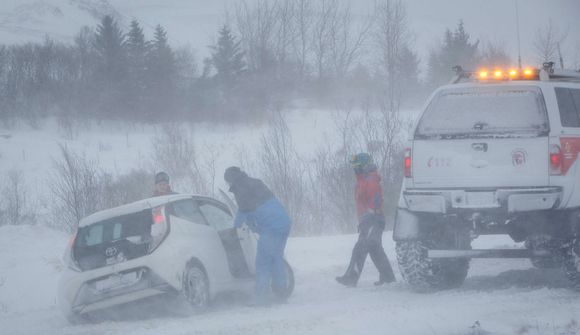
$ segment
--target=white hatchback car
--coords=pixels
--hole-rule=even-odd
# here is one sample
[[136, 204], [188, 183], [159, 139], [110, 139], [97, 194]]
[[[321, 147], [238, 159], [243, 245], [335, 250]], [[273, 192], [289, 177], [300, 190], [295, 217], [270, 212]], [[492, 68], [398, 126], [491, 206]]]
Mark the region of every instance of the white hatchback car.
[[[180, 292], [196, 312], [205, 310], [213, 297], [218, 293], [236, 291], [252, 291], [254, 284], [256, 244], [257, 236], [245, 227], [240, 229], [233, 228], [233, 210], [223, 203], [212, 198], [195, 195], [167, 195], [143, 200], [93, 214], [81, 220], [77, 231], [73, 236], [65, 253], [65, 261], [68, 266], [63, 272], [59, 285], [58, 303], [69, 322], [77, 323], [86, 319], [87, 313], [161, 294]], [[283, 294], [287, 297], [292, 293], [294, 285], [293, 271], [286, 262], [288, 278], [287, 290]], [[232, 208], [234, 204], [227, 198]]]

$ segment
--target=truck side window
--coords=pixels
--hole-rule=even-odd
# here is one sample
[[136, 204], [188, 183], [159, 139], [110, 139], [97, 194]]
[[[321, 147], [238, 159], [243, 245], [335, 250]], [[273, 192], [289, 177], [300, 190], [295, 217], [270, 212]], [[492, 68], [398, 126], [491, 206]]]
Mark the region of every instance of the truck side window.
[[573, 89], [557, 87], [555, 90], [560, 113], [561, 122], [563, 127], [580, 127], [580, 89]]

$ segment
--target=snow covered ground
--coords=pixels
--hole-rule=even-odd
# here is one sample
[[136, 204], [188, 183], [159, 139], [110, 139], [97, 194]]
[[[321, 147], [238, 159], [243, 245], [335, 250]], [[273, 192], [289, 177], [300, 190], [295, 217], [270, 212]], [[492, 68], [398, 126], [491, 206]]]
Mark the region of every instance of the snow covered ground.
[[[0, 334], [165, 334], [460, 334], [579, 334], [580, 328], [573, 320], [580, 321], [580, 293], [570, 290], [568, 282], [560, 270], [540, 270], [532, 268], [528, 260], [474, 260], [465, 284], [462, 288], [425, 294], [411, 292], [401, 279], [394, 256], [394, 246], [390, 232], [384, 234], [385, 248], [393, 264], [399, 282], [377, 288], [372, 285], [378, 275], [371, 263], [364, 272], [358, 288], [350, 289], [339, 286], [333, 279], [345, 270], [355, 239], [353, 235], [293, 238], [288, 242], [287, 257], [294, 268], [296, 277], [296, 290], [287, 305], [258, 309], [246, 307], [243, 299], [228, 297], [220, 298], [209, 313], [196, 316], [184, 316], [173, 309], [165, 310], [167, 301], [152, 301], [124, 310], [130, 312], [123, 318], [106, 319], [94, 324], [71, 326], [62, 317], [56, 307], [56, 285], [63, 266], [60, 260], [68, 239], [67, 235], [39, 226], [0, 226]], [[20, 127], [13, 129], [0, 129], [0, 177], [13, 168], [23, 171], [30, 196], [44, 196], [45, 202], [51, 199], [45, 195], [46, 180], [51, 172], [53, 158], [58, 157], [58, 143], [64, 144], [95, 159], [110, 172], [123, 173], [136, 166], [145, 164], [150, 154], [152, 137], [157, 131], [155, 127], [104, 123], [76, 129], [77, 136], [68, 139], [51, 120], [38, 129]], [[216, 146], [220, 151], [218, 171], [237, 162], [236, 150], [241, 142], [248, 146], [257, 145], [265, 129], [264, 125], [229, 127], [197, 125], [189, 127], [200, 149], [208, 143]], [[312, 153], [320, 143], [333, 140], [331, 116], [327, 113], [303, 110], [290, 114], [287, 121], [298, 151], [303, 154]], [[509, 239], [498, 237], [476, 239], [474, 248], [503, 248], [516, 246]], [[471, 328], [478, 321], [482, 329]]]
[[[426, 294], [414, 293], [402, 282], [394, 258], [394, 245], [389, 234], [384, 234], [385, 249], [393, 262], [399, 282], [377, 288], [372, 285], [378, 274], [369, 261], [357, 288], [345, 288], [334, 282], [334, 277], [343, 271], [355, 239], [353, 235], [301, 238], [293, 238], [288, 242], [287, 257], [294, 268], [296, 276], [296, 289], [288, 304], [266, 308], [246, 308], [243, 298], [221, 297], [207, 314], [193, 316], [184, 316], [149, 303], [133, 308], [125, 319], [106, 319], [94, 324], [71, 326], [63, 319], [55, 305], [55, 289], [61, 267], [60, 258], [68, 237], [63, 234], [41, 227], [21, 226], [0, 226], [0, 301], [0, 334], [9, 334], [252, 334], [489, 334], [482, 331], [494, 334], [578, 334], [580, 327], [572, 322], [580, 317], [580, 294], [570, 290], [566, 280], [559, 270], [539, 270], [532, 268], [527, 260], [473, 260], [469, 276], [464, 286], [459, 289]], [[507, 239], [496, 238], [476, 239], [476, 247], [509, 247], [514, 245]], [[477, 320], [482, 329], [471, 328]]]

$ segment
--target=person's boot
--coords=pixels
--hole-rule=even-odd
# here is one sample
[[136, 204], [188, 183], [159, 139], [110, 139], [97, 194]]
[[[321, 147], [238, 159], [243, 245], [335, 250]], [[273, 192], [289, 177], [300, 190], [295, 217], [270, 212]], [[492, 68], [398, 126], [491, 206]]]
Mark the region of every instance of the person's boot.
[[337, 282], [345, 286], [350, 287], [356, 287], [357, 283], [355, 279], [351, 276], [344, 275], [335, 278]]
[[375, 282], [374, 283], [375, 286], [383, 286], [381, 285], [391, 283], [396, 281], [393, 274], [393, 276], [385, 277], [387, 276], [380, 276], [379, 280]]

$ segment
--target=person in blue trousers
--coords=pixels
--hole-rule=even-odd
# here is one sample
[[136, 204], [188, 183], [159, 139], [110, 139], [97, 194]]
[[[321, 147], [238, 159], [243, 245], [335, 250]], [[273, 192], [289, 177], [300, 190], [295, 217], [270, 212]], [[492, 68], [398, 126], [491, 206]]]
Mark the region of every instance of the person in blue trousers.
[[245, 223], [255, 232], [259, 235], [256, 258], [256, 276], [255, 299], [251, 305], [266, 305], [272, 302], [271, 292], [273, 291], [275, 301], [284, 302], [284, 296], [281, 292], [286, 289], [287, 283], [284, 261], [284, 251], [291, 227], [291, 221], [284, 207], [267, 186], [259, 179], [250, 177], [237, 166], [227, 168], [224, 174], [224, 179], [230, 186], [229, 191], [234, 194], [238, 209], [234, 221], [234, 226], [238, 228]]

